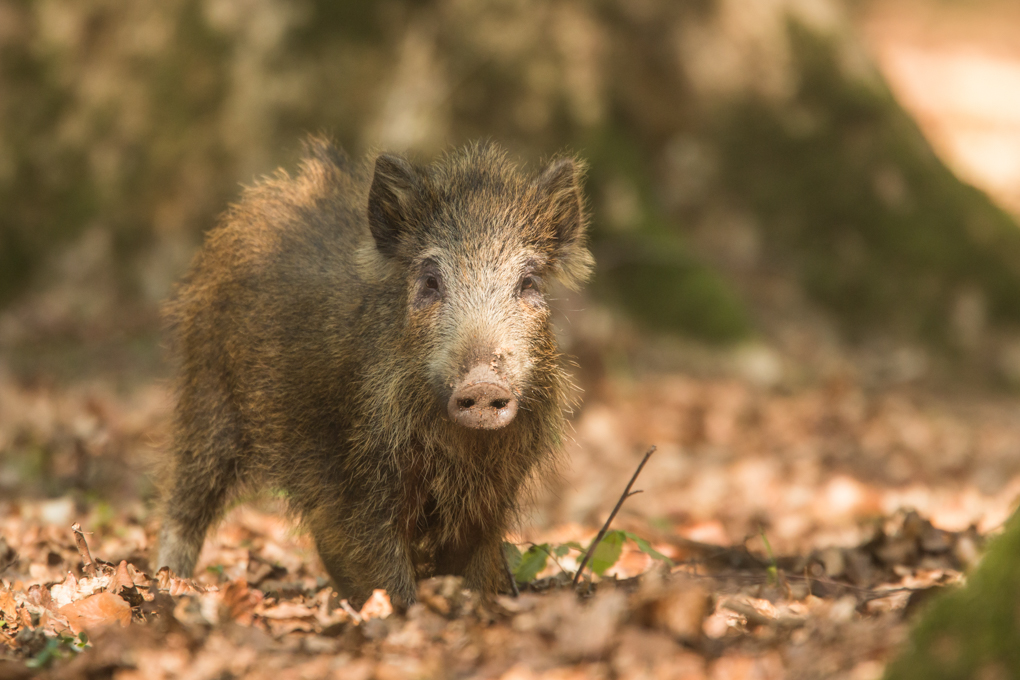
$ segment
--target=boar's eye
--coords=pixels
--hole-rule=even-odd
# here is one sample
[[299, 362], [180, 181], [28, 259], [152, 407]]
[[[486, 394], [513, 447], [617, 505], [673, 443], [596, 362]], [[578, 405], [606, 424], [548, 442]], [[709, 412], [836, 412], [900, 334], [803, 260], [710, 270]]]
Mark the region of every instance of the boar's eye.
[[442, 298], [443, 294], [443, 283], [442, 278], [438, 271], [432, 266], [426, 266], [423, 270], [418, 278], [417, 291], [415, 301], [416, 305], [428, 305]]
[[541, 293], [541, 278], [535, 274], [526, 274], [521, 280], [519, 287], [519, 295], [523, 297], [540, 297]]

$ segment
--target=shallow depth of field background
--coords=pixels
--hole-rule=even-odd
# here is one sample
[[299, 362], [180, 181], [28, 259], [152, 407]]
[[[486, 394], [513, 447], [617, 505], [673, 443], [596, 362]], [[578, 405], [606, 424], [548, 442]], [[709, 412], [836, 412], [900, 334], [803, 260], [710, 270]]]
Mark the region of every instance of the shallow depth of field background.
[[[563, 305], [586, 312], [565, 339], [571, 350], [596, 353], [585, 370], [638, 370], [644, 349], [681, 342], [712, 348], [754, 347], [761, 380], [777, 384], [802, 368], [822, 378], [851, 356], [847, 370], [907, 381], [947, 375], [963, 364], [968, 375], [1008, 385], [1020, 382], [1020, 348], [1013, 331], [1020, 319], [1020, 244], [1014, 212], [1020, 208], [1020, 112], [1015, 11], [1008, 3], [920, 2], [873, 3], [806, 0], [557, 3], [503, 2], [342, 3], [259, 0], [174, 0], [160, 3], [46, 2], [0, 4], [0, 304], [0, 342], [11, 371], [31, 373], [40, 354], [79, 374], [116, 366], [118, 349], [140, 359], [154, 353], [155, 309], [240, 185], [295, 164], [305, 133], [327, 132], [355, 157], [377, 148], [405, 152], [424, 160], [468, 140], [491, 137], [532, 168], [557, 151], [569, 149], [588, 159], [597, 277], [583, 301]], [[680, 363], [698, 353], [663, 351]]]
[[[785, 393], [838, 383], [877, 393], [891, 388], [956, 397], [965, 405], [971, 395], [1009, 400], [1020, 383], [1020, 113], [1016, 10], [1007, 3], [782, 1], [535, 3], [524, 2], [346, 3], [259, 0], [175, 0], [160, 3], [0, 2], [0, 374], [10, 390], [96, 384], [104, 389], [148, 393], [156, 409], [167, 370], [159, 343], [158, 306], [240, 186], [281, 167], [294, 171], [304, 134], [326, 131], [355, 157], [377, 148], [405, 152], [424, 160], [467, 140], [492, 138], [530, 169], [563, 148], [587, 158], [596, 277], [583, 295], [557, 299], [562, 346], [580, 362], [576, 379], [587, 395], [581, 415], [621, 389], [646, 396], [645, 382], [666, 375], [733, 381], [731, 389]], [[0, 416], [0, 486], [8, 495], [55, 495], [65, 489], [55, 452], [26, 430], [19, 396]], [[980, 477], [978, 486], [1006, 484], [1020, 465]], [[632, 446], [665, 442], [638, 420]], [[878, 456], [901, 470], [890, 481], [905, 484], [915, 470]], [[679, 460], [687, 460], [682, 435], [672, 434]], [[620, 441], [610, 458], [638, 455]], [[584, 503], [566, 515], [585, 520]], [[102, 495], [102, 483], [77, 482]]]
[[[582, 294], [556, 294], [560, 346], [578, 362], [576, 381], [583, 392], [561, 476], [539, 491], [518, 540], [573, 541], [601, 523], [648, 444], [660, 447], [618, 522], [627, 529], [763, 550], [763, 534], [782, 555], [860, 543], [874, 523], [914, 508], [942, 530], [993, 532], [1015, 508], [1020, 483], [1020, 9], [1004, 0], [686, 0], [333, 2], [329, 0], [0, 0], [0, 505], [1, 527], [61, 527], [86, 517], [101, 536], [122, 536], [104, 559], [145, 558], [153, 533], [151, 465], [160, 458], [169, 404], [159, 331], [158, 306], [240, 186], [282, 168], [294, 173], [306, 133], [327, 133], [354, 157], [385, 149], [427, 160], [470, 139], [493, 138], [529, 169], [563, 149], [585, 157], [596, 277]], [[220, 533], [202, 560], [211, 566], [232, 536]]]

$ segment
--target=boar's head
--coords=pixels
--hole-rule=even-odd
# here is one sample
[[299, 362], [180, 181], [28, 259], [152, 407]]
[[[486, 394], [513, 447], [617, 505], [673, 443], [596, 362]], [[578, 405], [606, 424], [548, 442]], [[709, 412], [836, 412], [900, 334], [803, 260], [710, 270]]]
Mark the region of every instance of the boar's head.
[[409, 348], [420, 357], [419, 368], [450, 421], [466, 429], [495, 430], [511, 424], [520, 410], [528, 410], [530, 401], [545, 397], [559, 368], [547, 296], [554, 279], [574, 289], [586, 279], [594, 262], [586, 246], [586, 215], [581, 190], [583, 167], [569, 156], [552, 161], [536, 178], [522, 174], [492, 145], [483, 145], [457, 152], [427, 167], [416, 166], [397, 156], [381, 155], [376, 160], [368, 201], [369, 226], [378, 252], [395, 267], [403, 286], [401, 299], [406, 306], [403, 333]]

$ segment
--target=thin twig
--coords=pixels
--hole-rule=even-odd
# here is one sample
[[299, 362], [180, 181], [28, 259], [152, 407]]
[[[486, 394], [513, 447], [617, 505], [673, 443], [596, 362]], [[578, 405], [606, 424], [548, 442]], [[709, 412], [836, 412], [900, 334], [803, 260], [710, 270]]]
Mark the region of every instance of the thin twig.
[[530, 547], [534, 547], [539, 548], [546, 554], [547, 558], [552, 559], [552, 560], [560, 570], [560, 572], [565, 573], [567, 572], [554, 554], [554, 553], [546, 549], [541, 548], [540, 544], [537, 544], [533, 542], [528, 542]]
[[505, 550], [502, 553], [504, 570], [509, 582], [512, 596], [515, 598], [519, 597], [520, 593], [517, 585], [515, 576], [510, 567]]
[[731, 598], [727, 598], [722, 601], [722, 607], [745, 617], [748, 624], [752, 626], [768, 626], [788, 630], [803, 627], [807, 622], [806, 617], [802, 617], [778, 615], [774, 618], [764, 615], [748, 603]]
[[631, 489], [638, 476], [651, 455], [655, 452], [657, 447], [653, 445], [646, 453], [634, 473], [610, 515], [585, 554], [583, 559], [575, 574], [572, 584], [576, 586], [580, 579], [583, 572], [596, 548], [604, 537], [610, 525], [624, 502], [631, 495]]
[[350, 605], [347, 599], [340, 599], [339, 605], [354, 621], [356, 625], [362, 623], [364, 620], [360, 613]]
[[85, 573], [89, 577], [97, 577], [96, 567], [90, 552], [83, 532], [79, 523], [74, 523], [71, 528], [74, 534], [76, 545], [82, 559]]

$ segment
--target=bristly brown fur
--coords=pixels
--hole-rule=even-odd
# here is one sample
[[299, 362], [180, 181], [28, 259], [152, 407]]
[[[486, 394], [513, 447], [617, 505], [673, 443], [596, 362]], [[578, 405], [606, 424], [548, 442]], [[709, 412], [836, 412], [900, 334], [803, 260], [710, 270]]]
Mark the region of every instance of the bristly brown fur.
[[[560, 361], [544, 299], [519, 293], [521, 271], [578, 286], [591, 271], [579, 162], [568, 158], [556, 160], [535, 179], [519, 172], [494, 145], [476, 145], [450, 154], [426, 167], [390, 155], [356, 165], [326, 140], [312, 138], [296, 178], [281, 173], [250, 188], [213, 231], [164, 311], [179, 370], [159, 564], [190, 575], [207, 531], [229, 496], [248, 484], [286, 489], [291, 505], [314, 536], [322, 560], [343, 594], [356, 603], [380, 586], [405, 605], [415, 600], [416, 574], [461, 573], [472, 588], [494, 593], [505, 585], [500, 543], [515, 513], [522, 485], [557, 456], [563, 436], [570, 383]], [[444, 399], [471, 357], [491, 356], [521, 405], [515, 420], [501, 430], [471, 430], [447, 418]], [[422, 266], [445, 276], [442, 303], [419, 295]]]

